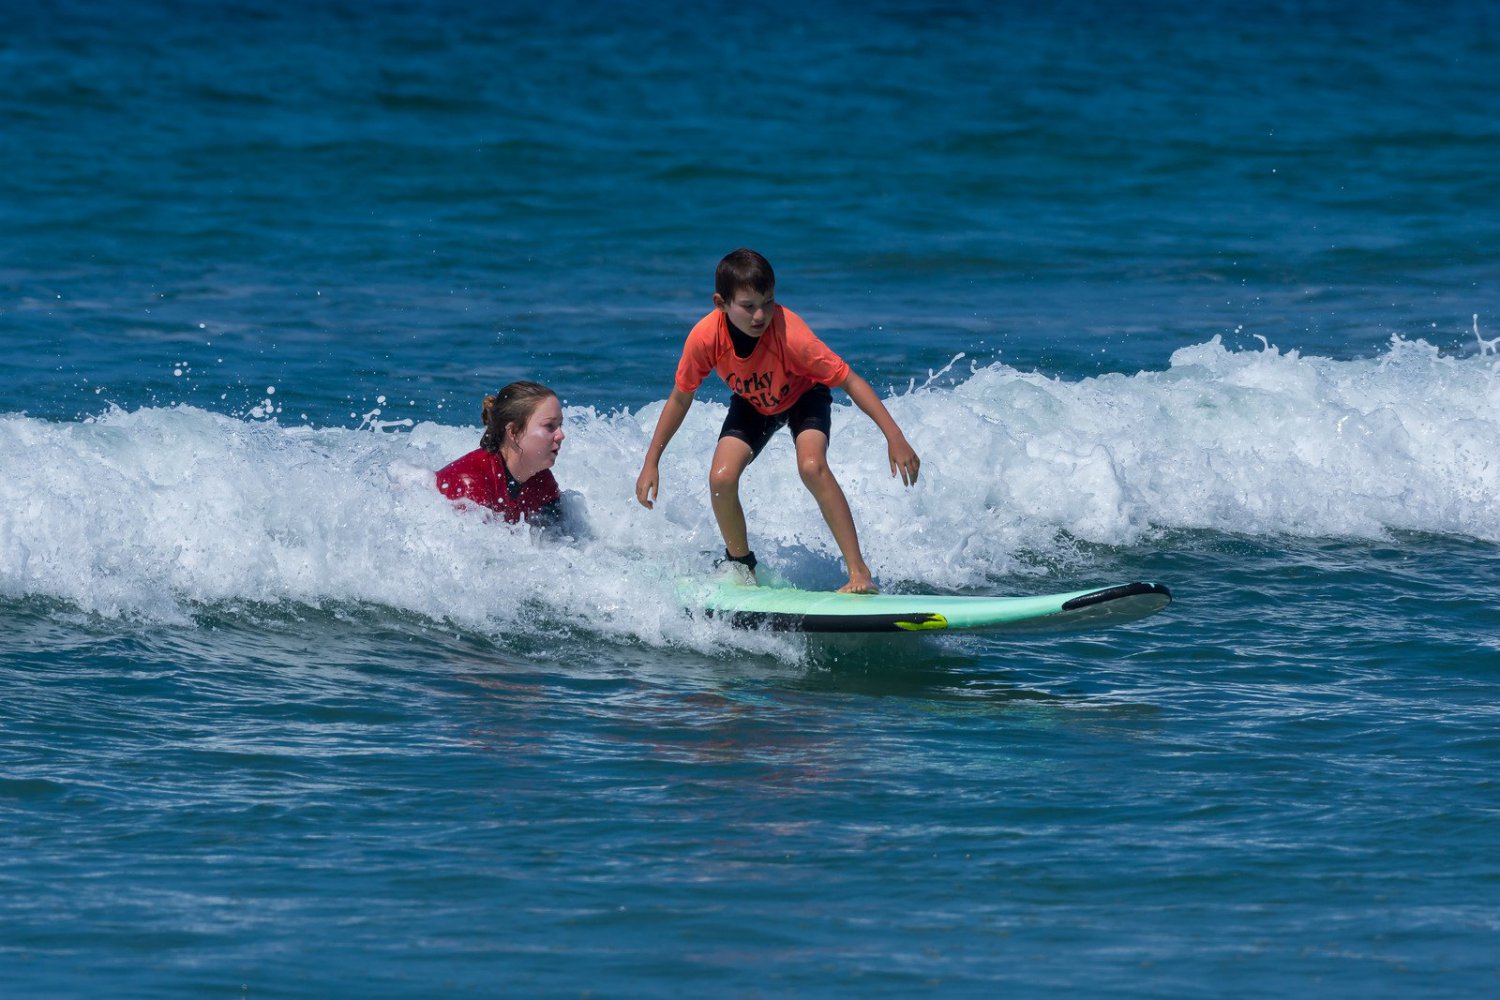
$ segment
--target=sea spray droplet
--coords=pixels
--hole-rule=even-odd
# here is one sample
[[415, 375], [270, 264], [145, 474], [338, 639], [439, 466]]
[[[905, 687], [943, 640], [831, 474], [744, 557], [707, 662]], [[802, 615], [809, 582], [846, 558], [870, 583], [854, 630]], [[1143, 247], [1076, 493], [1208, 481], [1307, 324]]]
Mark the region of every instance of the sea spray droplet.
[[1500, 352], [1500, 336], [1487, 339], [1481, 336], [1478, 324], [1478, 314], [1473, 314], [1473, 332], [1479, 347], [1481, 357]]

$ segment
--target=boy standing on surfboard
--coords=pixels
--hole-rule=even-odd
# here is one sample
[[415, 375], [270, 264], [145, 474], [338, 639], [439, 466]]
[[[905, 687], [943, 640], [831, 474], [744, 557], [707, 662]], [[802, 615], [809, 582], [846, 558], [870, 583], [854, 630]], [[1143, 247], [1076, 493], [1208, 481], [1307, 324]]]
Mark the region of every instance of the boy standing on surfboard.
[[726, 546], [725, 559], [745, 566], [752, 581], [757, 560], [750, 548], [738, 484], [744, 471], [782, 425], [791, 428], [801, 478], [818, 503], [845, 560], [849, 578], [840, 592], [872, 593], [877, 590], [862, 555], [847, 499], [826, 462], [832, 412], [830, 387], [842, 387], [857, 406], [870, 417], [886, 436], [891, 472], [909, 486], [917, 481], [920, 460], [870, 385], [816, 337], [797, 315], [774, 301], [775, 276], [769, 261], [753, 250], [738, 249], [725, 256], [717, 267], [713, 309], [688, 334], [672, 390], [659, 418], [636, 485], [636, 498], [650, 509], [658, 493], [660, 457], [683, 422], [699, 386], [710, 371], [717, 371], [734, 392], [712, 460], [709, 477], [712, 507]]

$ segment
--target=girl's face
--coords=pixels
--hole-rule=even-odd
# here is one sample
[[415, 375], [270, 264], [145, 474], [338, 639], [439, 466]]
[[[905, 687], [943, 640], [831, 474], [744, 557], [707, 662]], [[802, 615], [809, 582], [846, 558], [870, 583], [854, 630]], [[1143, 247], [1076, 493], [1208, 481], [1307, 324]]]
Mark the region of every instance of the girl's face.
[[564, 438], [562, 409], [557, 396], [549, 396], [537, 404], [523, 429], [518, 434], [512, 425], [510, 442], [517, 453], [516, 468], [511, 471], [519, 478], [522, 471], [528, 476], [552, 467], [556, 460]]

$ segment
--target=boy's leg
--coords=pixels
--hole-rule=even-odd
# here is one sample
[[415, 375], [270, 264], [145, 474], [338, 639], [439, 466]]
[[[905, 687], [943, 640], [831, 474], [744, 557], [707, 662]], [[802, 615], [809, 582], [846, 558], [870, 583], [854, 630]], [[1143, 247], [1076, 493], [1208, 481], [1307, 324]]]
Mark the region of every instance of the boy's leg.
[[746, 522], [738, 491], [741, 476], [755, 456], [749, 444], [739, 438], [726, 436], [719, 439], [711, 463], [709, 479], [712, 507], [729, 555], [738, 557], [749, 553]]
[[795, 437], [799, 471], [803, 481], [816, 500], [842, 554], [849, 574], [849, 580], [840, 592], [872, 593], [876, 591], [869, 569], [862, 557], [856, 529], [846, 497], [827, 463], [828, 435], [816, 429], [805, 429]]

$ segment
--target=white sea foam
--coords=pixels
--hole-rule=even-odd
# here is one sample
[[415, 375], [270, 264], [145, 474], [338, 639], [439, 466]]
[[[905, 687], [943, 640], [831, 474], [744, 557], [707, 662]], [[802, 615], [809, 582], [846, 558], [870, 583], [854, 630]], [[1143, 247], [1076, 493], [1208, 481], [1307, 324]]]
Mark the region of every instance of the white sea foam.
[[[653, 512], [635, 504], [632, 485], [661, 404], [630, 413], [568, 408], [567, 440], [556, 472], [564, 487], [581, 494], [593, 532], [587, 541], [554, 543], [453, 509], [432, 487], [432, 471], [477, 445], [479, 428], [420, 423], [409, 430], [325, 429], [235, 418], [189, 407], [110, 411], [78, 424], [0, 417], [0, 594], [62, 598], [92, 612], [179, 619], [213, 602], [371, 603], [496, 631], [537, 632], [539, 622], [579, 621], [591, 631], [649, 644], [723, 645], [728, 634], [684, 619], [675, 596], [678, 578], [701, 574], [720, 544], [707, 502], [706, 464], [724, 407], [696, 404], [663, 462], [660, 501]], [[1073, 540], [1108, 545], [1148, 545], [1161, 529], [1211, 529], [1260, 535], [1377, 536], [1393, 528], [1500, 539], [1500, 372], [1483, 356], [1445, 357], [1425, 343], [1397, 339], [1373, 360], [1333, 361], [1274, 349], [1232, 353], [1216, 340], [1177, 351], [1168, 370], [1063, 381], [998, 365], [975, 367], [952, 387], [911, 389], [886, 402], [923, 458], [922, 482], [910, 490], [891, 478], [879, 430], [849, 404], [835, 406], [832, 462], [855, 511], [867, 557], [878, 577], [938, 587], [972, 586], [1035, 565], [1035, 553], [1062, 552]], [[837, 549], [797, 475], [789, 439], [781, 435], [747, 474], [744, 497], [756, 550], [801, 584], [838, 584]]]

